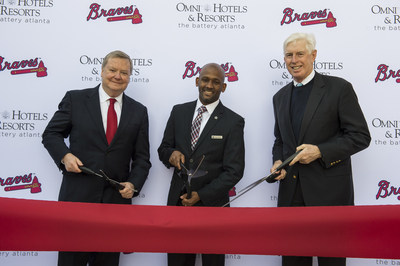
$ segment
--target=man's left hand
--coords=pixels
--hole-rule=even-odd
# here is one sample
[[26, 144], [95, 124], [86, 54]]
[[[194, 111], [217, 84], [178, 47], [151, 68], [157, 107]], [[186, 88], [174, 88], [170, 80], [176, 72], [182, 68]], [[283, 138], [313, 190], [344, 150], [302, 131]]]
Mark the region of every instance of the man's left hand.
[[129, 182], [122, 182], [121, 185], [125, 186], [125, 188], [119, 191], [122, 197], [128, 199], [132, 198], [134, 194], [134, 189], [135, 189], [133, 184]]

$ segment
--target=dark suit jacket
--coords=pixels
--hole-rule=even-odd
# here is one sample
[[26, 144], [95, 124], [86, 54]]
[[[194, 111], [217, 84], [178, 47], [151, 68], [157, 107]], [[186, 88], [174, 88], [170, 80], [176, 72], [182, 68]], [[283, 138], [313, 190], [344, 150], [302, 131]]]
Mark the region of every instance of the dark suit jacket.
[[280, 181], [278, 201], [278, 206], [290, 206], [295, 191], [297, 178], [299, 177], [303, 195], [306, 205], [319, 206], [342, 205], [354, 205], [354, 197], [351, 164], [350, 156], [368, 147], [371, 140], [367, 124], [351, 84], [345, 80], [337, 77], [327, 76], [315, 73], [314, 82], [306, 107], [300, 130], [299, 139], [296, 144], [290, 117], [290, 103], [293, 84], [288, 84], [274, 95], [273, 100], [275, 119], [275, 140], [273, 148], [273, 161], [285, 159], [295, 152], [297, 146], [304, 144], [313, 144], [318, 146], [323, 157], [307, 165], [298, 163], [289, 169], [285, 179]]
[[[119, 192], [99, 177], [91, 175], [71, 173], [67, 172], [61, 162], [64, 155], [70, 152], [79, 158], [85, 166], [97, 172], [101, 169], [111, 178], [121, 182], [129, 181], [140, 191], [147, 177], [151, 165], [149, 160], [148, 117], [146, 107], [132, 99], [124, 94], [120, 120], [117, 131], [110, 145], [107, 142], [101, 115], [98, 90], [99, 86], [89, 89], [68, 91], [59, 105], [59, 109], [55, 113], [44, 132], [42, 142], [59, 168], [63, 171], [63, 179], [59, 196], [60, 201], [88, 202], [99, 203], [99, 202], [129, 204], [132, 200], [122, 198]], [[69, 136], [69, 148], [63, 140]]]
[[[158, 150], [160, 160], [169, 168], [170, 166], [169, 159], [173, 151], [177, 150], [184, 154], [186, 167], [189, 169], [195, 169], [200, 158], [205, 154], [205, 158], [199, 169], [208, 171], [207, 175], [197, 178], [193, 178], [191, 183], [193, 191], [197, 191], [201, 200], [197, 205], [210, 206], [221, 206], [229, 201], [229, 190], [242, 178], [244, 170], [244, 141], [243, 137], [244, 123], [244, 119], [240, 116], [227, 108], [220, 102], [210, 117], [202, 133], [193, 152], [190, 147], [190, 135], [192, 120], [196, 105], [196, 101], [174, 106], [167, 123], [162, 142]], [[175, 169], [172, 177], [170, 189], [168, 197], [168, 205], [174, 206], [178, 203], [184, 183]]]

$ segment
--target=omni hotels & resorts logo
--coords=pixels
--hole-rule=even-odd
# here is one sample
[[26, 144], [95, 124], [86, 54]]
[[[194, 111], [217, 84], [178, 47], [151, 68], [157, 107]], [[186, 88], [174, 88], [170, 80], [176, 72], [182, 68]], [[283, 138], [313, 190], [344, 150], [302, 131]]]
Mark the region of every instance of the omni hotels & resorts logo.
[[[9, 138], [13, 139], [16, 138], [41, 138], [43, 129], [48, 119], [48, 113], [28, 112], [19, 110], [15, 110], [9, 111], [5, 110], [5, 111], [0, 112], [0, 138]], [[40, 125], [38, 128], [38, 123]]]
[[218, 30], [243, 30], [247, 27], [245, 24], [239, 22], [244, 15], [248, 13], [248, 6], [244, 5], [232, 5], [228, 4], [226, 5], [218, 3], [206, 4], [200, 2], [197, 4], [189, 4], [182, 2], [176, 3], [175, 8], [176, 11], [184, 16], [178, 16], [179, 21], [178, 26], [179, 29], [195, 29]]
[[43, 11], [54, 7], [54, 0], [0, 0], [0, 22], [12, 23], [16, 23], [18, 24], [23, 23], [46, 24], [50, 24], [50, 18], [43, 18]]
[[400, 31], [400, 7], [392, 6], [377, 5], [373, 5], [370, 10], [373, 17], [377, 17], [380, 21], [378, 23], [374, 23], [373, 28], [374, 31], [389, 31], [396, 32]]

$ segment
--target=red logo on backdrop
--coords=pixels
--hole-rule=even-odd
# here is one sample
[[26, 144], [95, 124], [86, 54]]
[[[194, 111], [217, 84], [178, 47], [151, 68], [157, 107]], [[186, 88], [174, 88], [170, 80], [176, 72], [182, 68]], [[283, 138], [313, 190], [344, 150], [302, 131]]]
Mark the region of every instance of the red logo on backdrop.
[[236, 196], [236, 187], [233, 187], [229, 192], [229, 197], [231, 197]]
[[297, 13], [294, 12], [294, 9], [290, 8], [286, 8], [283, 12], [283, 17], [281, 21], [281, 25], [286, 24], [290, 24], [296, 21], [301, 21], [301, 25], [304, 26], [320, 24], [324, 24], [328, 28], [335, 27], [337, 26], [336, 19], [333, 15], [331, 11], [327, 12], [327, 9], [317, 11], [305, 12], [301, 14]]
[[142, 16], [137, 8], [135, 8], [135, 10], [133, 5], [124, 7], [112, 8], [111, 8], [107, 10], [100, 7], [102, 6], [96, 3], [94, 3], [90, 5], [90, 9], [89, 13], [87, 17], [87, 21], [92, 20], [90, 19], [95, 20], [101, 17], [108, 17], [107, 20], [109, 22], [129, 20], [133, 21], [132, 22], [132, 24], [137, 24], [142, 23]]
[[389, 66], [384, 64], [381, 64], [377, 67], [378, 73], [375, 79], [375, 82], [388, 80], [390, 78], [395, 78], [397, 83], [400, 83], [400, 69], [396, 71], [397, 70], [393, 70], [389, 69]]
[[[399, 195], [400, 193], [400, 188], [397, 188], [392, 186], [391, 185], [389, 189], [390, 182], [389, 182], [385, 180], [381, 180], [378, 185], [379, 187], [376, 197], [377, 201], [380, 198], [386, 198], [393, 195]], [[400, 200], [400, 196], [397, 196], [397, 199]]]
[[32, 179], [32, 173], [28, 174], [26, 174], [22, 176], [9, 177], [5, 179], [0, 178], [0, 185], [6, 188], [3, 189], [8, 192], [13, 191], [25, 189], [29, 190], [32, 193], [37, 193], [41, 192], [41, 183], [39, 183], [38, 179], [35, 175]]
[[[195, 65], [197, 65], [196, 63], [192, 61], [188, 61], [185, 65], [186, 68], [182, 78], [184, 79], [186, 78], [190, 78], [195, 76], [201, 71], [201, 67]], [[221, 64], [221, 66], [224, 70], [225, 72], [225, 77], [227, 77], [228, 82], [231, 82], [238, 81], [238, 71], [237, 73], [234, 66], [229, 64], [230, 63], [224, 63], [226, 64]]]
[[24, 60], [11, 62], [6, 61], [3, 59], [5, 58], [0, 56], [0, 71], [9, 70], [11, 70], [11, 74], [13, 75], [26, 74], [32, 73], [36, 75], [36, 77], [43, 77], [47, 76], [47, 69], [44, 65], [43, 61], [38, 59], [38, 58], [28, 60]]

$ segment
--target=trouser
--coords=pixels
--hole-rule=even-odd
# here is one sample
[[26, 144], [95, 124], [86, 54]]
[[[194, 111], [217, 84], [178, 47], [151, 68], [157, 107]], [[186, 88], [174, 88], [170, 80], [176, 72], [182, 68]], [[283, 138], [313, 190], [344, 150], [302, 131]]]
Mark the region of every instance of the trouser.
[[119, 260], [120, 252], [59, 252], [58, 259], [58, 266], [86, 266], [88, 262], [90, 266], [119, 266]]
[[[282, 256], [282, 266], [312, 266], [312, 257], [292, 256]], [[345, 266], [346, 264], [346, 258], [340, 258], [322, 257], [318, 257], [318, 266]], [[297, 181], [296, 189], [291, 206], [296, 207], [305, 206], [305, 204], [301, 188], [300, 178], [298, 178]]]
[[[194, 266], [195, 264], [196, 258], [196, 254], [179, 254], [172, 253], [168, 254], [168, 266]], [[225, 264], [225, 255], [223, 254], [202, 254], [202, 266], [224, 266]]]

